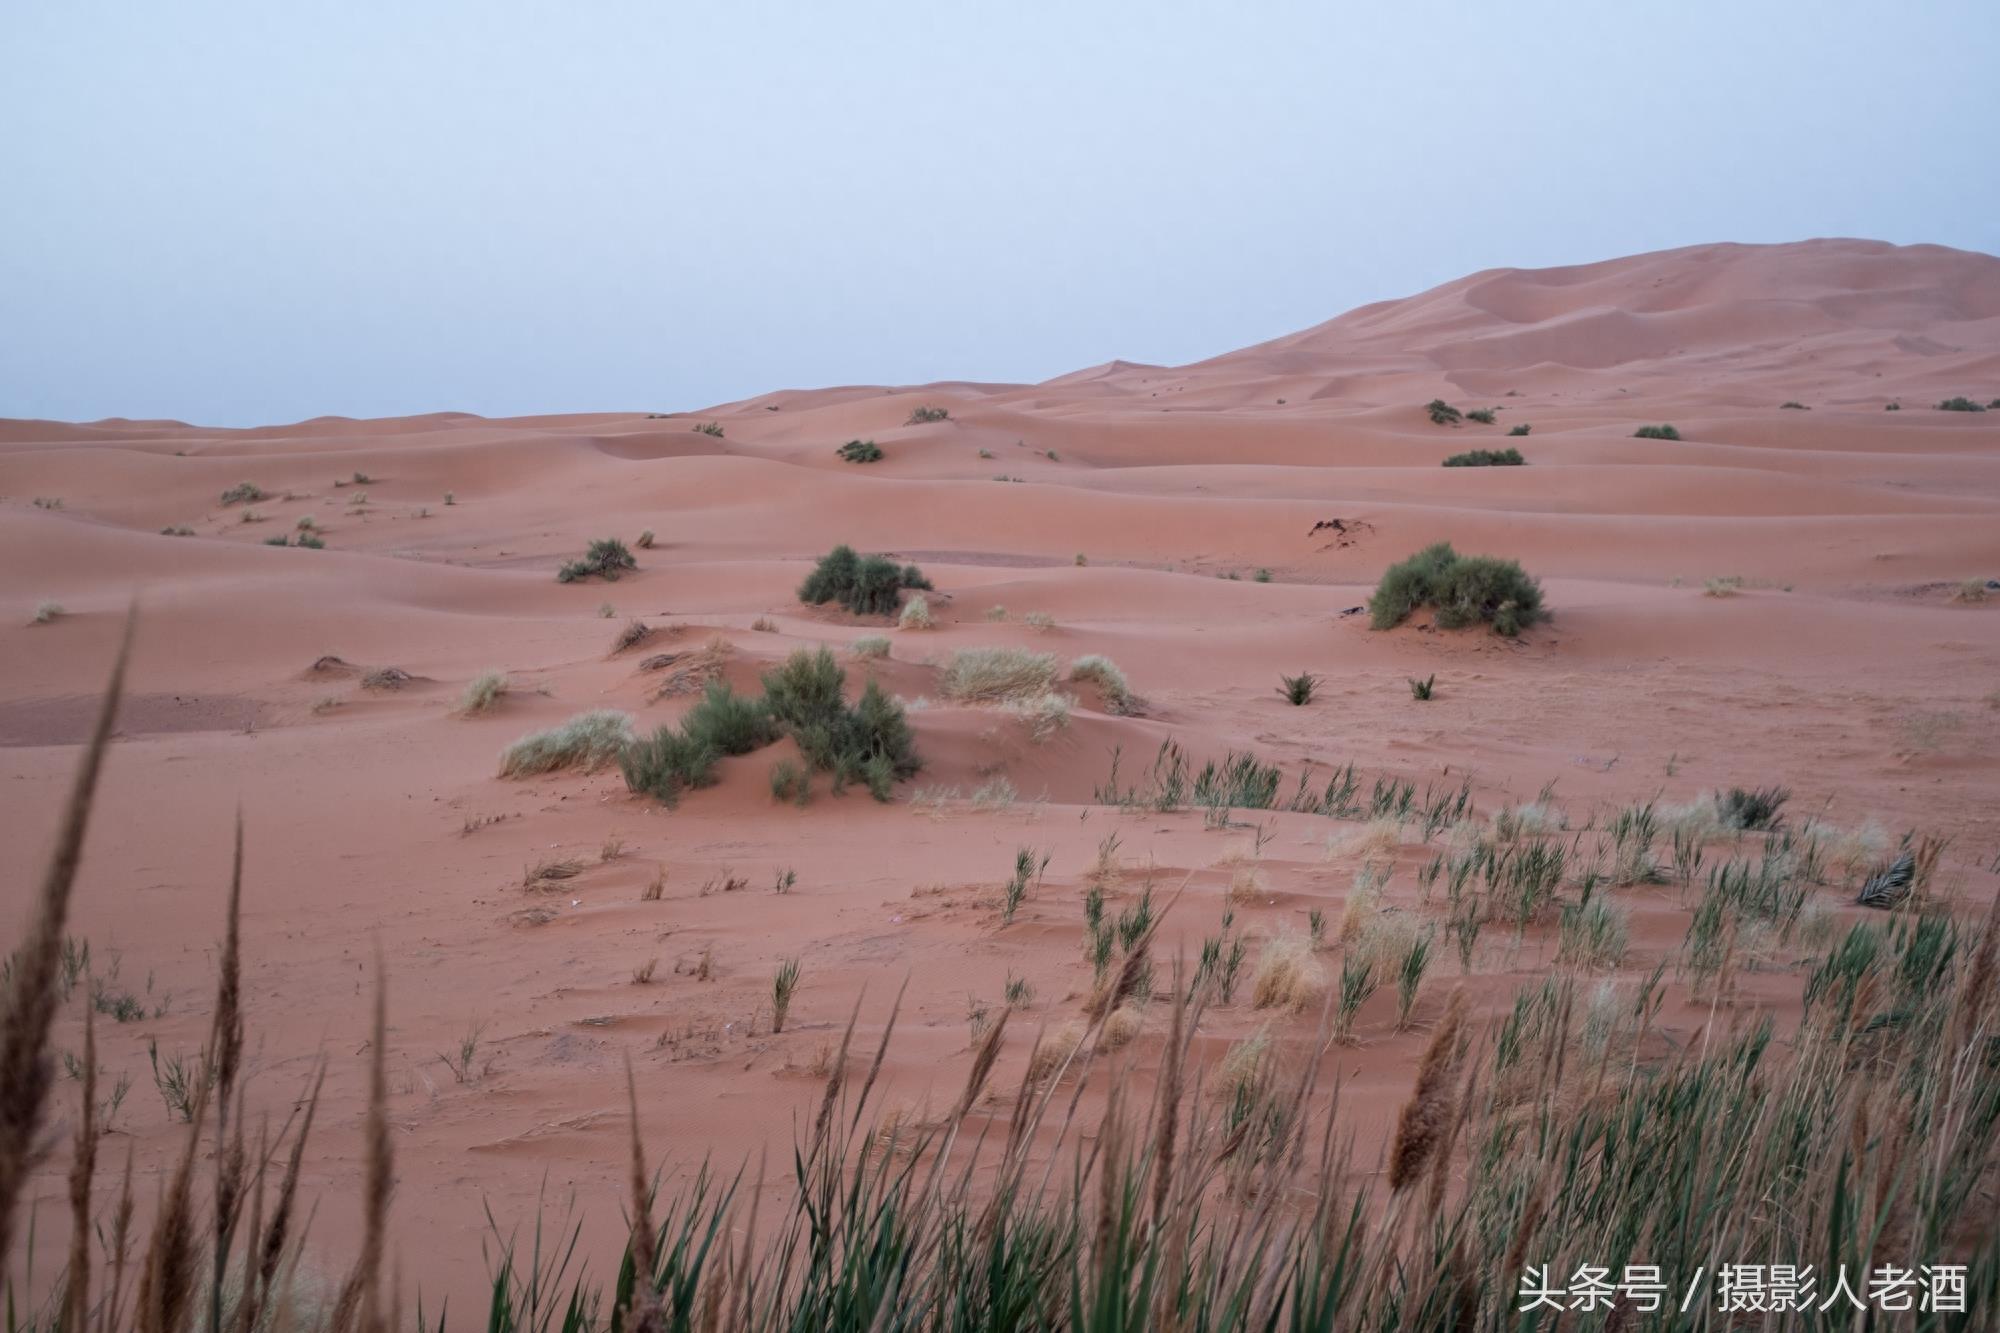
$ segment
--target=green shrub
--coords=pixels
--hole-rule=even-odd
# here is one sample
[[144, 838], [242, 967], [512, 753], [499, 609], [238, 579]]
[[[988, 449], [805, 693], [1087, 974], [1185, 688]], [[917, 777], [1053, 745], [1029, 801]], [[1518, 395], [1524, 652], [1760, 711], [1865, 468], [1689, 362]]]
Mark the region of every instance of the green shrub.
[[784, 664], [764, 674], [765, 704], [770, 716], [794, 738], [811, 768], [832, 773], [836, 794], [850, 781], [863, 781], [877, 800], [889, 800], [894, 782], [920, 771], [921, 762], [902, 706], [871, 679], [851, 710], [843, 701], [845, 674], [831, 652], [824, 648], [796, 651]]
[[856, 439], [848, 442], [838, 448], [837, 453], [842, 459], [851, 463], [871, 463], [879, 460], [884, 456], [883, 451], [874, 441]]
[[224, 491], [221, 495], [221, 503], [225, 506], [236, 503], [253, 503], [268, 498], [267, 493], [255, 484], [246, 481]]
[[844, 672], [828, 648], [822, 647], [812, 650], [800, 649], [792, 653], [782, 665], [763, 674], [764, 705], [773, 719], [782, 726], [793, 731], [827, 721], [843, 711]]
[[770, 788], [774, 800], [790, 802], [801, 807], [805, 806], [810, 800], [810, 775], [808, 770], [789, 758], [783, 758], [773, 765], [769, 775]]
[[695, 426], [694, 430], [699, 433], [716, 438], [723, 438], [725, 433], [723, 428], [716, 422], [708, 422]]
[[1513, 637], [1543, 616], [1541, 587], [1513, 561], [1481, 556], [1459, 556], [1448, 543], [1436, 543], [1386, 571], [1369, 604], [1371, 623], [1376, 630], [1396, 627], [1420, 606], [1434, 607], [1439, 628], [1457, 629], [1479, 622], [1491, 624], [1496, 632]]
[[1414, 677], [1407, 678], [1412, 698], [1418, 701], [1429, 701], [1434, 698], [1435, 672], [1421, 680]]
[[270, 546], [284, 547], [289, 544], [286, 535], [280, 534], [264, 539], [263, 544]]
[[1426, 406], [1425, 410], [1433, 424], [1444, 425], [1457, 425], [1462, 419], [1462, 414], [1455, 408], [1441, 399], [1433, 399]]
[[1454, 455], [1446, 458], [1441, 465], [1449, 467], [1520, 466], [1526, 461], [1516, 448], [1510, 447], [1502, 450], [1480, 449]]
[[765, 700], [737, 695], [726, 681], [717, 679], [707, 682], [702, 697], [682, 719], [681, 730], [689, 740], [723, 757], [746, 754], [778, 740], [779, 730]]
[[912, 411], [905, 424], [910, 425], [928, 424], [948, 420], [950, 415], [948, 409], [926, 406], [919, 406]]
[[296, 546], [311, 549], [324, 549], [326, 543], [319, 537], [311, 533], [301, 533], [296, 540]]
[[1902, 410], [1900, 402], [1892, 402], [1885, 404], [1884, 411], [1898, 411]]
[[617, 710], [595, 710], [576, 715], [558, 727], [522, 737], [503, 751], [500, 772], [505, 777], [533, 776], [573, 767], [593, 770], [613, 761], [633, 738], [632, 720], [629, 715]]
[[619, 753], [619, 764], [629, 790], [654, 797], [669, 806], [676, 805], [683, 792], [713, 784], [716, 780], [713, 769], [718, 757], [717, 751], [704, 741], [670, 725], [661, 725], [650, 737], [630, 743]]
[[930, 590], [932, 586], [915, 565], [898, 566], [884, 555], [860, 556], [844, 543], [820, 559], [798, 590], [800, 600], [816, 606], [836, 601], [854, 614], [897, 614], [904, 589]]
[[1987, 409], [1975, 401], [1963, 396], [1957, 396], [1940, 401], [1936, 406], [1937, 410], [1975, 413], [1983, 412]]
[[1297, 675], [1281, 675], [1281, 684], [1278, 690], [1292, 706], [1303, 706], [1309, 703], [1313, 698], [1319, 683], [1319, 678], [1309, 673], [1301, 673]]
[[1508, 437], [1527, 437], [1531, 432], [1531, 423], [1519, 423], [1509, 428]]
[[575, 582], [595, 575], [614, 582], [622, 572], [637, 569], [636, 560], [623, 542], [617, 539], [599, 539], [592, 542], [583, 558], [565, 563], [558, 571], [557, 581], [561, 583]]
[[1795, 400], [1788, 400], [1780, 404], [1780, 410], [1810, 410], [1806, 405]]
[[1491, 409], [1471, 409], [1464, 414], [1466, 419], [1481, 424], [1491, 425], [1496, 423], [1495, 412]]
[[1635, 430], [1634, 438], [1667, 440], [1678, 441], [1681, 437], [1675, 427], [1669, 423], [1659, 425], [1644, 425]]

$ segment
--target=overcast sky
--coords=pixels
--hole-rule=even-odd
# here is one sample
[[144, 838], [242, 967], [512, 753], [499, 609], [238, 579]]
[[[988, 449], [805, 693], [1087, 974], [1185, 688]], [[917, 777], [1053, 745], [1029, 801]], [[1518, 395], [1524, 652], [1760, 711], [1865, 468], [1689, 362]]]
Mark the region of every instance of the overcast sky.
[[1487, 267], [1581, 262], [1682, 244], [1852, 235], [2000, 252], [2000, 3], [1792, 0], [1397, 3], [808, 3], [435, 0], [245, 3], [4, 0], [0, 19], [0, 415], [92, 419], [118, 414], [233, 425], [455, 409], [486, 413], [694, 408], [774, 388], [958, 378], [1034, 381], [1115, 357], [1175, 364], [1218, 353]]

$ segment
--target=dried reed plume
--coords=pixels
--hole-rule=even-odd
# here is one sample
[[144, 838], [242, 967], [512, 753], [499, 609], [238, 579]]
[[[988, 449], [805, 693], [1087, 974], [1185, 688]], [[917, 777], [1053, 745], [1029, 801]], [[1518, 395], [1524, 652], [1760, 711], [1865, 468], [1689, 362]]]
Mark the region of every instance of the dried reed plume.
[[1452, 1114], [1452, 1092], [1456, 1077], [1465, 1004], [1463, 990], [1454, 990], [1444, 1013], [1423, 1056], [1411, 1098], [1401, 1110], [1390, 1154], [1389, 1176], [1392, 1192], [1400, 1194], [1423, 1177], [1425, 1166], [1447, 1132]]
[[62, 945], [84, 834], [122, 691], [136, 620], [136, 609], [128, 613], [106, 692], [58, 827], [56, 844], [37, 897], [26, 940], [14, 956], [12, 983], [4, 1002], [4, 1030], [0, 1030], [0, 1261], [13, 1254], [14, 1222], [19, 1197], [37, 1158], [36, 1142], [53, 1077], [48, 1038], [58, 1003]]

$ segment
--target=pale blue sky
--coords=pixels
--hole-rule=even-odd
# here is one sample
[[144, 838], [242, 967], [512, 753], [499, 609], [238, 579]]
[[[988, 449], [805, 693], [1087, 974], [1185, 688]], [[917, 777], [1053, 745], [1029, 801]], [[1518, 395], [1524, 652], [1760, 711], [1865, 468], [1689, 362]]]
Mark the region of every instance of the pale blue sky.
[[772, 388], [956, 378], [1036, 380], [1115, 357], [1173, 363], [1215, 354], [1485, 267], [1579, 262], [1694, 242], [1854, 235], [2000, 251], [2000, 5], [1993, 0], [1508, 3], [798, 3], [446, 0], [244, 3], [0, 0], [0, 416], [167, 416], [225, 425], [455, 409], [485, 413], [692, 408]]

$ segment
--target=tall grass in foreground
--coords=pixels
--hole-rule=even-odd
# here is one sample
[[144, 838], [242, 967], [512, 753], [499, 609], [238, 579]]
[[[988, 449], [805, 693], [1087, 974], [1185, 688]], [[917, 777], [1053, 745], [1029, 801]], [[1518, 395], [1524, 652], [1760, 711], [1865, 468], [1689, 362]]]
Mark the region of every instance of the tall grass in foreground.
[[[1966, 1265], [1965, 1312], [1858, 1317], [1850, 1306], [1784, 1318], [1785, 1328], [1988, 1328], [2000, 1293], [2000, 1229], [1993, 1221], [2000, 1119], [2000, 903], [1979, 927], [1905, 911], [1859, 923], [1810, 970], [1798, 1029], [1781, 1037], [1767, 1017], [1709, 1023], [1694, 1041], [1662, 1041], [1650, 985], [1631, 1006], [1566, 973], [1523, 990], [1505, 1020], [1478, 1036], [1458, 994], [1444, 1007], [1380, 1163], [1356, 1157], [1337, 1088], [1319, 1087], [1327, 1019], [1312, 1039], [1262, 1033], [1210, 1072], [1195, 1061], [1209, 989], [1173, 975], [1150, 1094], [1107, 1052], [1116, 1003], [1091, 1003], [1085, 1020], [1031, 1044], [1028, 1079], [1009, 1089], [999, 1077], [1011, 1008], [983, 1031], [951, 1109], [919, 1124], [870, 1110], [901, 998], [857, 1084], [848, 1078], [858, 1005], [793, 1155], [789, 1200], [760, 1216], [761, 1187], [710, 1166], [662, 1206], [647, 1181], [637, 1093], [631, 1091], [631, 1228], [623, 1257], [601, 1285], [569, 1242], [523, 1255], [502, 1239], [484, 1321], [490, 1330], [950, 1331], [1286, 1330], [1738, 1328], [1716, 1309], [1715, 1265], [1812, 1264], [1822, 1275], [1945, 1262]], [[302, 1099], [303, 1123], [249, 1149], [236, 1081], [243, 1041], [236, 938], [241, 859], [229, 906], [215, 1009], [185, 1142], [145, 1235], [131, 1228], [131, 1175], [109, 1217], [92, 1218], [95, 1122], [80, 1116], [70, 1197], [81, 1244], [51, 1289], [0, 1292], [9, 1330], [384, 1329], [406, 1327], [390, 1272], [421, 1267], [414, 1246], [387, 1263], [395, 1160], [386, 1105], [387, 1001], [378, 964], [358, 1258], [330, 1308], [307, 1308], [287, 1295], [299, 1255], [297, 1179], [317, 1092]], [[50, 1047], [69, 897], [122, 676], [123, 650], [9, 980], [0, 1049], [0, 1246], [24, 1232], [19, 1205], [52, 1098]], [[1567, 1275], [1582, 1266], [1655, 1265], [1671, 1297], [1657, 1316], [1620, 1303], [1551, 1317], [1518, 1312], [1526, 1267]], [[1135, 929], [1109, 1000], [1139, 1001], [1155, 917]], [[275, 1193], [265, 1179], [289, 1139], [289, 1164]], [[1098, 1079], [1104, 1109], [1086, 1117], [1080, 1095]], [[1705, 1278], [1702, 1297], [1681, 1313], [1678, 1295]], [[445, 1329], [417, 1303], [414, 1328]]]

